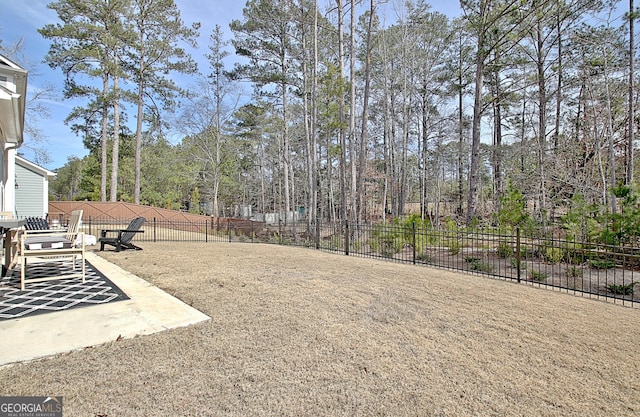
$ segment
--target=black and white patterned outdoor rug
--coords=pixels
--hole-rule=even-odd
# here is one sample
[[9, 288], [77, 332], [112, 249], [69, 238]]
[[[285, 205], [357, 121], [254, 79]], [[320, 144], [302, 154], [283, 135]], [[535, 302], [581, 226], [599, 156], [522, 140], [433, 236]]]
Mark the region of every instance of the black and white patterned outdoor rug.
[[[71, 278], [33, 283], [28, 283], [24, 291], [20, 291], [20, 272], [18, 268], [10, 275], [0, 279], [0, 321], [67, 309], [102, 304], [128, 299], [128, 296], [92, 265], [86, 261], [86, 270], [85, 283], [79, 278]], [[27, 278], [31, 278], [67, 274], [72, 272], [72, 260], [57, 260], [53, 262], [30, 263], [27, 272]], [[80, 268], [79, 259], [76, 268]]]

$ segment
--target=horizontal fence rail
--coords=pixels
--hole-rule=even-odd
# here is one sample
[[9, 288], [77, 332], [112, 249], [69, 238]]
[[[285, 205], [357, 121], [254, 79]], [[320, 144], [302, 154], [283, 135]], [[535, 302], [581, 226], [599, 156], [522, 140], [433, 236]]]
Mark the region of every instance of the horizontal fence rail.
[[[144, 233], [138, 235], [133, 239], [138, 242], [249, 242], [299, 246], [353, 256], [375, 258], [396, 262], [435, 267], [497, 278], [632, 306], [640, 297], [640, 291], [634, 291], [640, 270], [640, 248], [612, 246], [590, 242], [579, 242], [548, 234], [539, 236], [525, 235], [518, 229], [507, 232], [490, 231], [442, 230], [412, 226], [355, 224], [349, 223], [282, 223], [273, 225], [247, 220], [213, 218], [201, 221], [178, 221], [160, 220], [148, 218], [142, 229]], [[102, 229], [125, 229], [131, 219], [103, 221], [89, 218], [83, 224], [85, 232], [99, 237]]]

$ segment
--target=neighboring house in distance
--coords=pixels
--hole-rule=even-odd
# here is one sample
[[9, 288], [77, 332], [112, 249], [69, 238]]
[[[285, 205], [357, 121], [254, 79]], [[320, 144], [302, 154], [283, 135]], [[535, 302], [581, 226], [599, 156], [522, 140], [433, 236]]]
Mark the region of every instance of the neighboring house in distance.
[[15, 214], [18, 218], [31, 217], [46, 217], [48, 210], [49, 182], [56, 174], [29, 161], [19, 156], [15, 156]]
[[0, 54], [0, 147], [2, 154], [0, 161], [0, 211], [8, 211], [15, 212], [15, 163], [16, 151], [23, 143], [27, 80], [27, 71]]

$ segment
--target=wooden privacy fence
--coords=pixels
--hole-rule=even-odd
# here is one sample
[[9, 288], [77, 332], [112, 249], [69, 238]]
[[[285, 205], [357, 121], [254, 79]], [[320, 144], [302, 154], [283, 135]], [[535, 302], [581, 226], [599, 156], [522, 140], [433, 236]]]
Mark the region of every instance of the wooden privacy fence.
[[[146, 219], [145, 228], [154, 225], [167, 229], [179, 231], [199, 233], [214, 233], [218, 231], [226, 231], [230, 224], [244, 224], [244, 220], [201, 215], [149, 206], [123, 202], [62, 201], [49, 201], [48, 220], [59, 220], [60, 224], [66, 224], [73, 210], [83, 210], [83, 222], [92, 229], [96, 227], [114, 225], [126, 225], [132, 219], [136, 217], [142, 217]], [[255, 222], [257, 229], [260, 229], [259, 222]]]
[[83, 209], [83, 218], [107, 223], [110, 221], [120, 221], [137, 217], [143, 217], [148, 221], [154, 218], [164, 221], [189, 222], [201, 222], [212, 217], [189, 213], [155, 207], [122, 202], [102, 202], [80, 201], [50, 201], [48, 215], [49, 219], [66, 219], [73, 210]]

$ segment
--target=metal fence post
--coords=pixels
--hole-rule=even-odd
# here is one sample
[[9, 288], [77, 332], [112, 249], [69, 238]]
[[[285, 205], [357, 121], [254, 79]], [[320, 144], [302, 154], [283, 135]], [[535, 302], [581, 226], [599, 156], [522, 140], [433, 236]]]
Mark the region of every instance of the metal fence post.
[[156, 217], [154, 217], [153, 220], [153, 242], [157, 242], [157, 230]]
[[205, 242], [208, 243], [208, 220], [205, 220]]
[[412, 249], [413, 255], [413, 263], [415, 266], [416, 262], [416, 227], [415, 222], [412, 222], [412, 245], [413, 251]]
[[232, 242], [231, 231], [231, 222], [232, 221], [228, 220], [228, 225], [227, 229], [228, 235], [228, 240], [230, 244]]
[[349, 246], [350, 244], [349, 239], [350, 235], [349, 228], [349, 224], [348, 220], [345, 220], [345, 255], [349, 256]]
[[516, 229], [516, 253], [517, 275], [517, 282], [520, 283], [521, 281], [521, 256], [520, 235], [520, 229], [518, 226]]
[[315, 227], [316, 231], [315, 240], [315, 247], [317, 251], [320, 247], [320, 219], [316, 219], [316, 223]]

